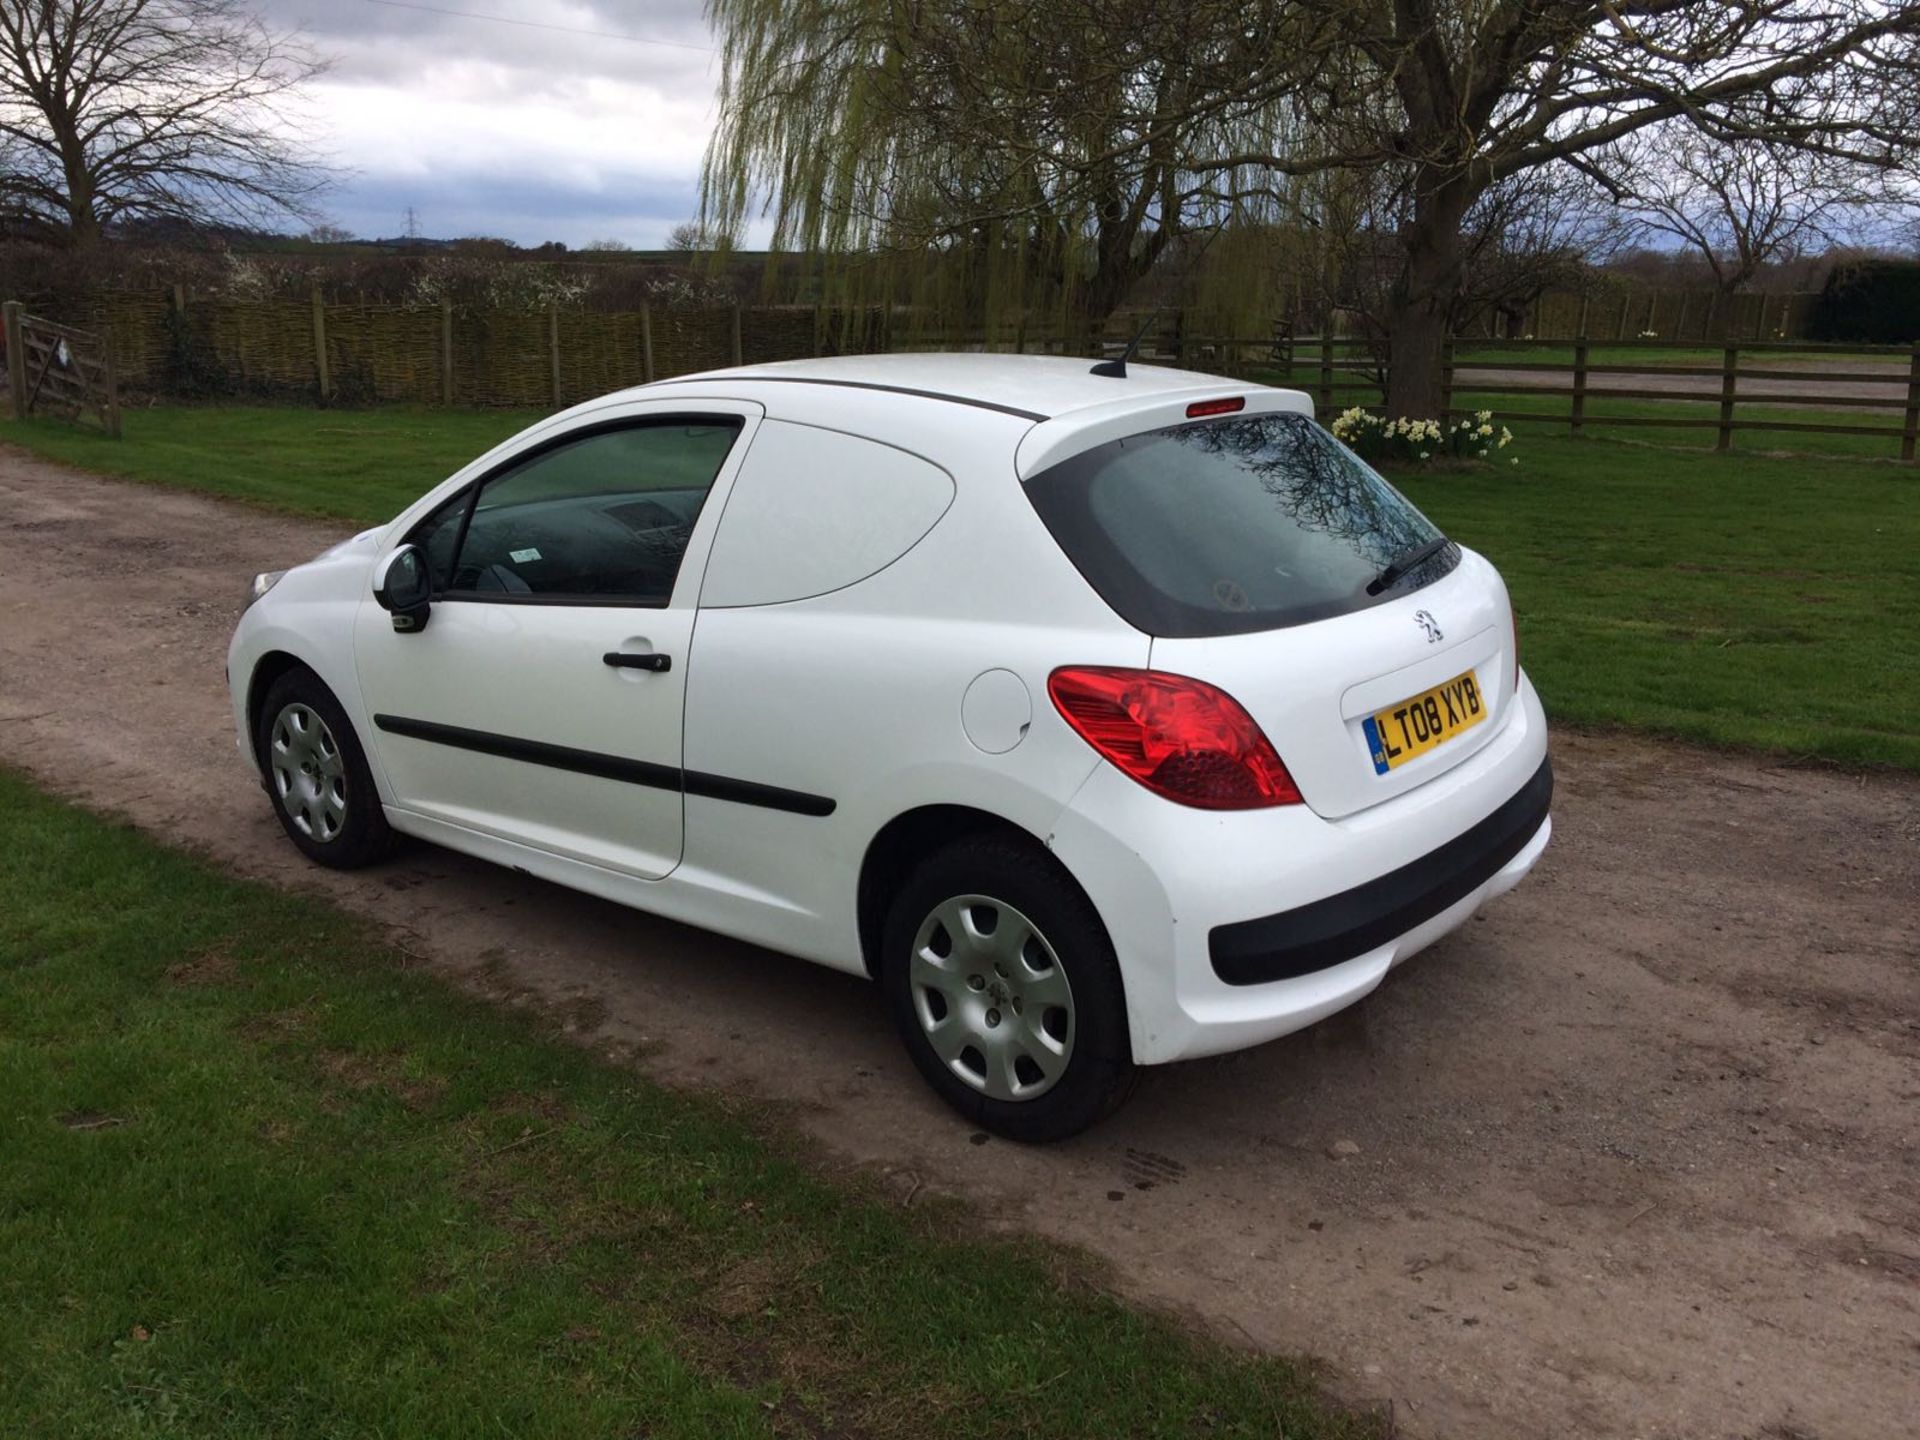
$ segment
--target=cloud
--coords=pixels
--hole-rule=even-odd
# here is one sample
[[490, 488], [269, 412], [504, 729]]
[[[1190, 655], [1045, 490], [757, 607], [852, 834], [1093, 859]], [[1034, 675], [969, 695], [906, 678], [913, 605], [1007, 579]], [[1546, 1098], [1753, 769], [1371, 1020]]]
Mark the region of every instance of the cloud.
[[[440, 236], [486, 233], [528, 243], [557, 238], [571, 245], [610, 235], [641, 247], [663, 244], [668, 231], [696, 211], [699, 163], [713, 122], [718, 68], [698, 0], [632, 0], [628, 3], [572, 3], [560, 0], [419, 0], [420, 9], [367, 0], [267, 0], [261, 14], [274, 29], [296, 29], [333, 64], [309, 90], [303, 109], [316, 125], [311, 139], [348, 173], [326, 207], [338, 222], [365, 236], [401, 233], [409, 205], [417, 209], [422, 233]], [[531, 22], [521, 26], [436, 12], [461, 10]], [[650, 36], [651, 44], [612, 36]]]

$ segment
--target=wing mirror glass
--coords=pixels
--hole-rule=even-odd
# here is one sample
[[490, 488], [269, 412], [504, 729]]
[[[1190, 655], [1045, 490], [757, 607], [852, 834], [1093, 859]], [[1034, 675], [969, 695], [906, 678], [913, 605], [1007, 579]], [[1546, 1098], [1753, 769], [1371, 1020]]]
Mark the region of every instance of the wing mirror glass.
[[377, 603], [391, 614], [394, 631], [402, 633], [412, 633], [425, 628], [430, 614], [431, 577], [424, 557], [416, 546], [409, 544], [401, 547], [384, 558], [376, 569], [373, 593]]

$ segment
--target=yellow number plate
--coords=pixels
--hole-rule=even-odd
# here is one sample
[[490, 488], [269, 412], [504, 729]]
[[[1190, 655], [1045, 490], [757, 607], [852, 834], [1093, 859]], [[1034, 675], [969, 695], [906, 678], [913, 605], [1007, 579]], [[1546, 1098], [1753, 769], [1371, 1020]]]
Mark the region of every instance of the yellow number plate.
[[1467, 672], [1401, 703], [1376, 712], [1362, 723], [1375, 771], [1381, 775], [1433, 749], [1486, 718], [1486, 706], [1473, 672]]

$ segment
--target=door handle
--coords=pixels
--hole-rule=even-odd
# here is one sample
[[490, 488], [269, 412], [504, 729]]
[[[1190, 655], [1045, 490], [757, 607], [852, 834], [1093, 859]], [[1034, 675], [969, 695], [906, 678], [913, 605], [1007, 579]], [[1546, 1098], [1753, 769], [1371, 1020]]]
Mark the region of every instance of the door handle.
[[626, 652], [614, 651], [603, 654], [603, 662], [610, 667], [636, 669], [658, 672], [665, 672], [671, 670], [671, 656], [662, 653], [650, 652]]

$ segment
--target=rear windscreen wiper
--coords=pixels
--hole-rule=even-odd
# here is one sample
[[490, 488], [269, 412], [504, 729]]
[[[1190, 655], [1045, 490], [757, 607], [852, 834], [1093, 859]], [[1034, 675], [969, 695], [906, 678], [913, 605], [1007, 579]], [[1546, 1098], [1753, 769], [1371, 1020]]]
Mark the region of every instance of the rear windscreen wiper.
[[1446, 537], [1442, 536], [1412, 548], [1395, 557], [1366, 587], [1368, 595], [1378, 595], [1421, 564], [1453, 543]]

